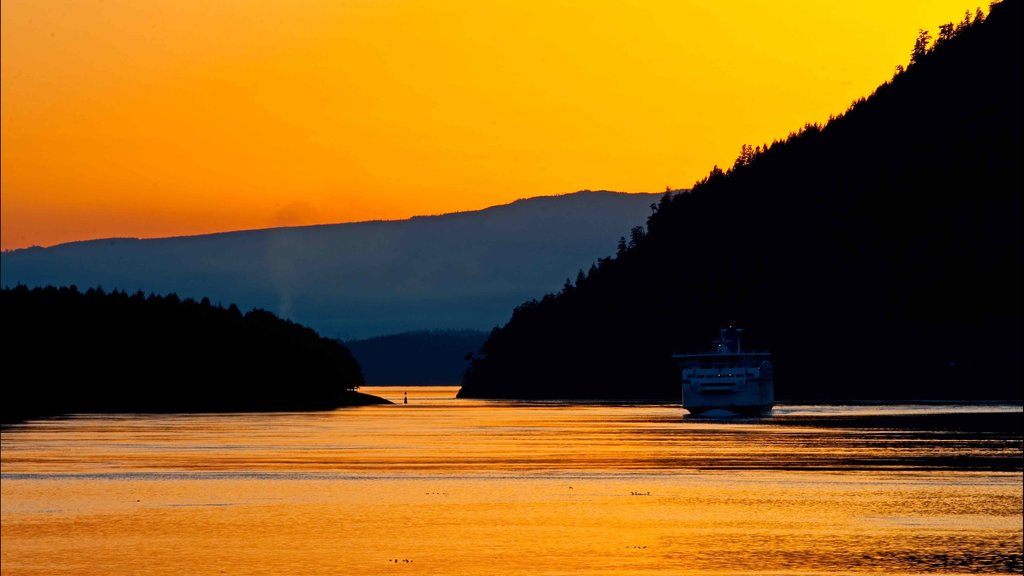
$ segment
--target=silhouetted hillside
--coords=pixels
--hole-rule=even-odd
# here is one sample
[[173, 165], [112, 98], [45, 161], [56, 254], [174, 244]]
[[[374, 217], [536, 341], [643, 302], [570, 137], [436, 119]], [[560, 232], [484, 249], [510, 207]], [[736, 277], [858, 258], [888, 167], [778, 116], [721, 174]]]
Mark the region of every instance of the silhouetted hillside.
[[615, 247], [615, 239], [643, 221], [658, 195], [584, 192], [560, 196], [533, 198], [483, 210], [406, 220], [285, 228], [149, 240], [109, 239], [14, 251], [0, 254], [2, 284], [102, 286], [109, 290], [156, 292], [237, 304], [241, 309], [262, 308], [311, 327], [326, 336], [349, 339], [427, 329], [489, 329], [507, 320], [514, 306], [528, 298], [560, 288], [566, 277]]
[[359, 362], [368, 385], [458, 385], [468, 364], [467, 355], [478, 350], [488, 336], [486, 332], [469, 330], [449, 331], [423, 331], [381, 336], [363, 340], [352, 340], [344, 343]]
[[0, 290], [4, 335], [4, 383], [2, 417], [5, 422], [33, 416], [69, 413], [317, 410], [349, 405], [384, 403], [380, 398], [353, 392], [363, 381], [359, 366], [342, 344], [318, 336], [314, 331], [257, 309], [244, 315], [233, 305], [226, 309], [204, 301], [181, 300], [175, 295], [159, 296], [90, 290], [83, 293], [74, 288], [21, 288]]
[[540, 397], [679, 398], [679, 377], [669, 358], [673, 351], [705, 351], [721, 323], [746, 326], [748, 346], [774, 352], [778, 398], [1022, 398], [1022, 238], [1021, 3], [996, 4], [985, 23], [950, 26], [932, 51], [916, 53], [913, 65], [824, 127], [812, 126], [768, 147], [747, 148], [728, 173], [716, 169], [690, 192], [667, 196], [614, 258], [606, 259], [557, 295], [520, 305], [507, 325], [493, 331], [465, 377], [461, 397]]

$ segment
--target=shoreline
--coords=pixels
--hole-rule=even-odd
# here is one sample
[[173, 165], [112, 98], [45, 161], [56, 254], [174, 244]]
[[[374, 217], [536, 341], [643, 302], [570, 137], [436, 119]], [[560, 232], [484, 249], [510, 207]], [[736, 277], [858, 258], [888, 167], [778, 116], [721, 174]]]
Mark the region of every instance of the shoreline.
[[236, 407], [208, 407], [198, 406], [194, 408], [154, 410], [143, 407], [136, 409], [93, 409], [77, 411], [39, 412], [22, 415], [7, 414], [0, 422], [0, 426], [4, 427], [21, 424], [31, 420], [46, 419], [58, 419], [84, 415], [142, 415], [203, 414], [237, 414], [299, 412], [325, 412], [343, 408], [393, 404], [393, 402], [378, 396], [356, 391], [345, 391], [345, 402], [327, 406], [302, 406], [285, 402], [281, 407], [255, 406], [247, 407], [241, 403]]

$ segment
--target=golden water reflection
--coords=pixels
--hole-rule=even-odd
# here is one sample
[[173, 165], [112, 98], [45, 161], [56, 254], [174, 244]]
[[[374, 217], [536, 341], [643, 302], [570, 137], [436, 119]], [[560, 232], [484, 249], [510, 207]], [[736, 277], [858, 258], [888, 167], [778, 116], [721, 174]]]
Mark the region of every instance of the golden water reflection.
[[2, 574], [600, 574], [1019, 573], [1022, 566], [1021, 407], [779, 407], [770, 418], [739, 420], [684, 419], [678, 406], [455, 401], [453, 388], [366, 389], [398, 401], [407, 390], [411, 403], [314, 413], [203, 415], [82, 416], [29, 423], [2, 431]]

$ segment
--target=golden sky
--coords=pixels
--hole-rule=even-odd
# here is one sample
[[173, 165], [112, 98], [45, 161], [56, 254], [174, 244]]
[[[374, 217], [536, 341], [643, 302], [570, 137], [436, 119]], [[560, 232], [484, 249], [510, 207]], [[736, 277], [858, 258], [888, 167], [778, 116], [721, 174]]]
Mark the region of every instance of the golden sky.
[[653, 191], [690, 186], [715, 164], [730, 165], [742, 144], [772, 141], [810, 121], [822, 121], [891, 76], [895, 64], [905, 64], [918, 29], [962, 18], [965, 0], [838, 1], [554, 0], [130, 0], [2, 0], [2, 162], [0, 240], [4, 249], [108, 236], [163, 236], [284, 225], [394, 218], [480, 208], [525, 197], [592, 189]]

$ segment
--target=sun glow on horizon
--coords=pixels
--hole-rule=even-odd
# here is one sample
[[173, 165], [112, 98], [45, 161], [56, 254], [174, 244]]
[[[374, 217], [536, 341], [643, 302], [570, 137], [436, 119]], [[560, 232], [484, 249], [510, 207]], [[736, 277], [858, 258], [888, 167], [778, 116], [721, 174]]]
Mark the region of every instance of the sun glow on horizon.
[[86, 2], [5, 0], [2, 5], [2, 151], [0, 243], [4, 249], [110, 236], [152, 237], [268, 227], [395, 218], [477, 209], [522, 198], [590, 188], [639, 192], [688, 187], [713, 166], [730, 164], [742, 144], [770, 142], [809, 122], [823, 121], [892, 76], [894, 65], [906, 63], [919, 27], [933, 30], [975, 6], [947, 0], [882, 3], [732, 1], [719, 3], [590, 1], [524, 2], [414, 1], [284, 2]]

